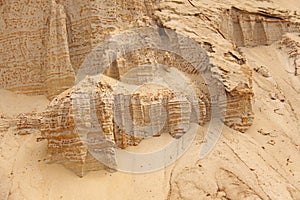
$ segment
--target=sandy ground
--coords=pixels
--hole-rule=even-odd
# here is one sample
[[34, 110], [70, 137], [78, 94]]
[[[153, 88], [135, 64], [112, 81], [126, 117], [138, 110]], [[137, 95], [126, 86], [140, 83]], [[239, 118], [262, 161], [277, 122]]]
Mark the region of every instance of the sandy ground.
[[45, 96], [28, 96], [20, 94], [16, 94], [12, 92], [2, 89], [0, 89], [0, 114], [4, 114], [6, 117], [11, 118], [16, 117], [18, 114], [23, 113], [29, 113], [33, 111], [36, 112], [41, 112], [45, 110], [49, 102]]
[[[294, 77], [289, 68], [288, 61], [276, 44], [268, 47], [243, 48], [242, 52], [247, 59], [248, 65], [253, 68], [263, 66], [269, 69], [271, 77], [267, 78], [253, 71], [255, 97], [253, 102], [255, 117], [254, 124], [246, 133], [242, 134], [225, 127], [220, 140], [211, 154], [203, 160], [198, 159], [199, 150], [207, 125], [201, 128], [188, 152], [174, 164], [154, 173], [138, 175], [128, 174], [119, 172], [113, 173], [102, 171], [88, 173], [84, 178], [80, 178], [59, 164], [46, 164], [46, 142], [37, 142], [38, 133], [22, 136], [16, 134], [15, 127], [10, 127], [7, 131], [8, 124], [18, 113], [35, 111], [40, 112], [44, 110], [48, 102], [46, 98], [42, 96], [31, 97], [14, 94], [4, 90], [0, 90], [0, 113], [4, 116], [0, 121], [0, 178], [0, 200], [9, 199], [13, 200], [24, 199], [92, 199], [128, 200], [137, 199], [196, 199], [273, 199], [277, 200], [300, 199], [300, 126], [299, 122], [300, 108], [300, 88], [299, 77]], [[169, 140], [167, 136], [163, 139], [156, 138], [152, 141], [143, 142], [140, 151], [147, 149], [157, 142], [164, 143]]]
[[[115, 200], [166, 200], [184, 199], [189, 200], [218, 199], [222, 200], [229, 199], [236, 200], [245, 199], [300, 200], [300, 81], [300, 77], [295, 77], [287, 59], [287, 55], [278, 48], [278, 44], [251, 48], [242, 48], [242, 52], [247, 59], [247, 63], [252, 69], [262, 66], [268, 68], [271, 78], [266, 78], [258, 73], [253, 71], [254, 100], [253, 109], [255, 116], [254, 124], [246, 133], [242, 134], [224, 126], [221, 138], [211, 154], [203, 160], [199, 160], [199, 151], [207, 125], [201, 128], [188, 152], [174, 164], [154, 173], [138, 175], [122, 173], [121, 172], [111, 173], [104, 171], [91, 172], [82, 178], [58, 164], [46, 164], [46, 141], [38, 142], [39, 132], [22, 136], [17, 134], [14, 126], [9, 125], [19, 113], [42, 112], [49, 102], [44, 96], [32, 96], [18, 95], [5, 90], [0, 90], [0, 200], [35, 200], [44, 199], [55, 200], [59, 199], [74, 200], [88, 199]], [[138, 148], [131, 148], [132, 151], [146, 151], [153, 150], [153, 147], [159, 148], [170, 139], [166, 136], [148, 141], [143, 141]], [[273, 0], [279, 8], [294, 10], [300, 7], [300, 0]], [[223, 0], [230, 5], [238, 3], [246, 7], [252, 5], [248, 1], [232, 0]], [[259, 5], [266, 6], [273, 4], [269, 1], [260, 1]], [[211, 5], [211, 1], [203, 1], [203, 4]]]

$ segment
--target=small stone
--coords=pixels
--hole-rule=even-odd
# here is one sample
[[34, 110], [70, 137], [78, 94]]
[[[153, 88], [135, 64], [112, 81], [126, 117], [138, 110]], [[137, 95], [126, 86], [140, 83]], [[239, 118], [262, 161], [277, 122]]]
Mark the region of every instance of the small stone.
[[272, 145], [272, 146], [276, 144], [277, 143], [273, 140], [271, 140], [267, 142], [268, 144]]
[[282, 116], [283, 115], [285, 114], [282, 113], [278, 111], [281, 109], [274, 109], [274, 113], [275, 113]]
[[267, 136], [265, 135], [270, 135], [271, 132], [267, 131], [265, 131], [262, 129], [261, 129], [256, 132], [260, 133], [262, 133], [260, 134]]
[[27, 130], [20, 130], [19, 132], [18, 130], [18, 135], [29, 135], [31, 133]]
[[267, 67], [263, 66], [259, 66], [261, 67], [254, 68], [254, 71], [260, 74], [264, 77], [268, 78], [271, 77], [269, 70], [268, 71]]
[[272, 101], [273, 100], [277, 100], [277, 96], [276, 93], [269, 93], [269, 95]]

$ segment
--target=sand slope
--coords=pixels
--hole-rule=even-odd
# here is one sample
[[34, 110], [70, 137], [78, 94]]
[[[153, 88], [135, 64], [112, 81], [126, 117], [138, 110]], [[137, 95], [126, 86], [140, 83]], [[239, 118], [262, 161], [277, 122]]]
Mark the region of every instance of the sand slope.
[[[250, 66], [253, 71], [254, 100], [253, 107], [255, 118], [253, 126], [244, 134], [225, 127], [220, 140], [211, 154], [203, 160], [198, 159], [199, 149], [208, 126], [201, 128], [191, 147], [185, 155], [173, 165], [154, 173], [139, 175], [127, 174], [118, 172], [112, 173], [104, 171], [92, 172], [81, 178], [59, 164], [47, 164], [47, 146], [46, 141], [37, 142], [39, 132], [22, 136], [16, 134], [14, 118], [20, 113], [41, 112], [46, 108], [49, 101], [43, 96], [32, 96], [18, 95], [5, 90], [0, 90], [0, 200], [39, 199], [48, 199], [52, 200], [63, 199], [82, 199], [137, 200], [141, 199], [148, 200], [162, 200], [166, 199], [175, 200], [230, 199], [234, 200], [245, 199], [300, 200], [300, 77], [294, 76], [285, 52], [279, 48], [279, 44], [241, 49], [242, 54], [247, 60], [246, 64]], [[299, 8], [300, 1], [296, 0], [286, 1], [280, 0], [271, 1], [259, 1], [258, 5], [267, 7], [276, 4], [279, 8], [294, 10]], [[245, 7], [253, 7], [253, 2], [236, 0], [232, 1], [226, 0], [221, 4], [238, 4]], [[152, 141], [143, 141], [140, 148], [144, 149], [153, 148], [153, 144], [165, 142], [156, 138]], [[254, 71], [254, 68], [264, 66], [272, 77], [267, 78]], [[218, 1], [209, 1], [203, 0], [203, 5], [218, 8]]]
[[[246, 48], [242, 49], [244, 55], [247, 59], [250, 67], [264, 66], [268, 68], [272, 77], [266, 78], [257, 72], [253, 72], [255, 97], [254, 104], [255, 119], [254, 124], [246, 133], [242, 134], [225, 127], [220, 141], [211, 154], [203, 160], [198, 159], [199, 149], [203, 138], [203, 134], [207, 126], [201, 129], [189, 151], [177, 162], [173, 165], [155, 173], [140, 175], [125, 174], [120, 172], [108, 173], [104, 171], [92, 172], [83, 178], [79, 178], [74, 174], [58, 164], [46, 164], [46, 142], [36, 142], [37, 134], [23, 136], [15, 135], [14, 127], [0, 133], [0, 150], [1, 154], [0, 161], [0, 199], [151, 199], [285, 199], [300, 199], [300, 158], [299, 119], [300, 97], [298, 89], [299, 79], [295, 79], [292, 74], [288, 72], [288, 64], [283, 54], [276, 45], [266, 47]], [[1, 106], [10, 101], [10, 106], [16, 108], [8, 110], [2, 106], [2, 113], [10, 115], [16, 113], [21, 108], [27, 108], [26, 112], [33, 110], [41, 111], [47, 102], [43, 97], [23, 97], [24, 101], [20, 101], [18, 97], [6, 91], [1, 92]], [[278, 96], [273, 101], [270, 96]], [[4, 124], [8, 119], [1, 119]]]

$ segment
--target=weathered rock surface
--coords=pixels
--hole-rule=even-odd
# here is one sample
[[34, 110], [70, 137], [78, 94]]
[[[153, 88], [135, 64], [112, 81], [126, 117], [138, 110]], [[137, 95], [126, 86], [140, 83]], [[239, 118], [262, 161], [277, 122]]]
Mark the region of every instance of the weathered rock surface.
[[290, 66], [295, 69], [291, 69], [291, 71], [294, 71], [294, 75], [297, 76], [300, 74], [299, 67], [300, 69], [300, 37], [299, 33], [289, 33], [285, 35], [284, 36], [281, 42], [281, 46], [285, 49], [289, 57]]
[[[187, 2], [182, 5], [188, 8], [185, 12], [177, 13], [177, 3], [168, 1], [160, 3], [158, 8], [154, 8], [153, 2], [144, 2], [139, 4], [115, 1], [109, 3], [91, 2], [50, 1], [39, 6], [44, 9], [33, 13], [26, 10], [21, 10], [19, 16], [29, 16], [28, 28], [26, 23], [21, 20], [20, 27], [15, 27], [13, 43], [20, 44], [25, 40], [25, 47], [32, 47], [31, 52], [39, 51], [33, 56], [40, 55], [36, 58], [30, 59], [30, 54], [17, 57], [24, 60], [10, 59], [4, 65], [1, 79], [3, 87], [21, 91], [20, 84], [24, 93], [43, 93], [52, 97], [74, 84], [74, 74], [78, 69], [86, 56], [97, 44], [116, 32], [136, 27], [155, 25], [163, 26], [177, 30], [203, 44], [208, 50], [216, 67], [212, 69], [223, 83], [227, 91], [227, 115], [225, 121], [227, 125], [237, 130], [246, 131], [252, 123], [253, 117], [251, 104], [252, 92], [251, 73], [240, 55], [234, 51], [228, 42], [225, 47], [214, 49], [213, 41], [214, 37], [221, 38], [219, 27], [212, 26], [208, 28], [217, 18], [207, 23], [207, 13], [211, 15], [213, 11], [209, 10], [199, 16], [199, 9], [203, 9]], [[144, 56], [125, 55], [128, 57], [118, 59], [115, 64], [118, 68], [117, 72], [110, 70], [106, 73], [112, 77], [121, 76], [137, 65], [145, 63], [147, 59], [158, 61], [163, 57], [161, 52], [151, 52]], [[203, 100], [198, 102], [202, 115], [200, 115], [199, 124], [208, 121], [210, 116], [210, 99], [208, 91], [198, 91], [198, 97]], [[52, 118], [62, 117], [69, 118], [68, 112], [71, 101], [63, 98], [56, 105], [50, 106], [50, 113], [59, 113], [59, 107], [67, 112], [67, 114], [47, 114], [48, 122], [44, 122], [48, 127]], [[49, 144], [55, 141], [52, 136], [65, 138], [62, 130], [66, 130], [70, 136], [74, 134], [72, 125], [58, 120], [60, 129], [48, 133]], [[125, 147], [129, 144], [138, 144], [139, 138], [130, 138], [116, 134], [112, 141]], [[25, 2], [16, 2], [15, 4], [5, 3], [0, 7], [14, 13], [13, 9], [19, 8]], [[35, 47], [27, 39], [32, 23], [36, 26], [38, 35], [33, 38]], [[177, 63], [185, 63], [180, 58], [172, 56], [168, 59], [164, 59], [164, 63], [173, 66]], [[214, 33], [213, 37], [204, 39], [198, 36], [197, 32], [201, 32], [204, 28]], [[30, 73], [22, 73], [15, 75], [13, 66], [24, 61], [19, 72], [23, 69], [30, 70]], [[199, 28], [190, 18], [192, 14], [196, 18], [201, 16], [203, 22]], [[69, 153], [76, 157], [85, 153], [74, 154], [78, 149], [69, 149]], [[65, 150], [49, 150], [50, 155], [54, 155], [58, 152], [66, 153]], [[76, 146], [79, 141], [76, 134], [70, 138]], [[16, 17], [8, 18], [6, 14], [3, 23], [7, 24]], [[171, 136], [182, 135], [178, 133], [179, 129], [173, 128]], [[172, 24], [187, 23], [188, 26], [181, 26], [186, 28], [182, 29]], [[13, 29], [6, 25], [3, 34], [9, 33]], [[176, 119], [169, 118], [169, 125], [176, 124]], [[172, 112], [176, 113], [176, 108], [174, 112], [170, 101], [169, 112], [172, 117]], [[183, 15], [183, 17], [165, 18], [169, 15]], [[227, 29], [221, 28], [229, 33], [231, 21], [228, 21]], [[38, 68], [36, 65], [32, 66], [32, 59], [39, 63]], [[233, 18], [237, 9], [228, 14]], [[54, 128], [47, 127], [42, 130], [46, 132]], [[113, 131], [107, 129], [109, 135], [113, 136]], [[217, 13], [222, 18], [227, 14]], [[98, 109], [109, 109], [110, 105]], [[112, 120], [107, 126], [114, 126]], [[19, 32], [25, 28], [27, 32]], [[14, 73], [14, 81], [10, 78]], [[72, 160], [71, 156], [66, 159]], [[36, 16], [43, 16], [41, 19]], [[24, 38], [18, 40], [14, 38]], [[137, 102], [141, 100], [138, 97]]]
[[[170, 1], [164, 1], [160, 2], [152, 0], [138, 3], [129, 1], [114, 1], [110, 2], [98, 1], [85, 2], [79, 1], [58, 1], [51, 0], [43, 2], [31, 2], [25, 6], [26, 1], [3, 2], [1, 6], [3, 16], [2, 21], [3, 27], [0, 33], [4, 38], [10, 33], [10, 38], [2, 40], [3, 51], [1, 55], [2, 59], [0, 86], [9, 89], [19, 92], [31, 94], [45, 94], [50, 98], [73, 86], [76, 73], [88, 53], [106, 38], [115, 33], [128, 29], [147, 26], [161, 26], [170, 28], [182, 33], [186, 36], [191, 37], [208, 48], [209, 51], [214, 51], [211, 46], [215, 46], [214, 37], [220, 38], [219, 29], [213, 24], [217, 16], [221, 16], [222, 13], [216, 13], [212, 21], [207, 23], [206, 17], [210, 18], [206, 12], [210, 15], [216, 11], [208, 10], [199, 15], [199, 9], [185, 1], [181, 4]], [[251, 102], [252, 94], [251, 83], [251, 75], [246, 66], [241, 67], [240, 62], [236, 63], [235, 56], [231, 56], [224, 59], [224, 54], [233, 48], [228, 48], [220, 52], [217, 45], [216, 53], [212, 55], [212, 63], [216, 65], [214, 69], [219, 76], [228, 91], [228, 117], [225, 124], [244, 132], [252, 123]], [[210, 34], [210, 30], [213, 34], [211, 38], [200, 37], [201, 32]], [[231, 114], [231, 110], [236, 103], [240, 105], [239, 110]], [[173, 26], [172, 21], [181, 24], [181, 20], [186, 25], [180, 26]], [[204, 21], [197, 25], [195, 20], [200, 17]], [[18, 21], [15, 27], [11, 25], [13, 21]], [[190, 34], [193, 32], [199, 32], [199, 34]], [[239, 88], [237, 92], [229, 93]], [[35, 9], [22, 9], [26, 7]], [[179, 13], [175, 12], [177, 6]], [[230, 71], [236, 71], [232, 75]], [[166, 16], [171, 14], [171, 18]]]
[[[98, 44], [116, 33], [133, 28], [149, 26], [170, 28], [186, 36], [194, 39], [206, 49], [210, 57], [210, 69], [218, 80], [225, 86], [227, 98], [227, 109], [224, 123], [233, 129], [244, 132], [250, 127], [253, 121], [252, 102], [253, 95], [252, 86], [252, 73], [237, 47], [244, 46], [269, 45], [276, 41], [282, 40], [289, 52], [290, 56], [294, 61], [296, 76], [298, 67], [297, 44], [287, 33], [292, 32], [299, 32], [299, 23], [296, 14], [289, 18], [287, 13], [273, 9], [266, 10], [249, 6], [247, 11], [236, 6], [225, 9], [219, 9], [188, 0], [176, 1], [160, 1], [150, 0], [138, 3], [129, 1], [114, 1], [110, 2], [98, 1], [57, 1], [51, 0], [43, 2], [31, 2], [27, 5], [25, 1], [2, 2], [1, 6], [2, 12], [0, 36], [4, 38], [0, 43], [5, 51], [0, 52], [1, 57], [0, 72], [0, 86], [19, 92], [30, 94], [45, 94], [51, 99], [60, 94], [51, 104], [44, 117], [42, 132], [49, 141], [50, 155], [60, 154], [54, 160], [65, 160], [63, 154], [67, 154], [66, 160], [75, 160], [82, 163], [89, 153], [79, 150], [85, 145], [77, 139], [81, 134], [74, 130], [71, 108], [73, 106], [70, 95], [74, 94], [74, 88], [61, 93], [74, 85], [75, 75], [86, 57]], [[199, 80], [185, 69], [189, 64], [181, 58], [154, 50], [147, 50], [147, 52], [134, 52], [116, 60], [104, 73], [111, 77], [124, 82], [130, 82], [133, 77], [120, 78], [138, 65], [159, 63], [174, 67], [184, 72], [191, 81], [192, 86], [199, 89], [197, 93], [199, 107], [201, 114], [196, 123], [203, 124], [210, 120], [211, 98], [203, 81]], [[111, 115], [113, 102], [108, 100], [112, 94], [103, 97], [100, 88], [99, 94], [88, 101], [94, 101], [100, 113], [105, 111], [109, 113], [98, 115], [102, 129], [106, 131], [104, 139], [121, 147], [138, 144], [143, 137], [134, 137], [114, 132], [119, 129], [112, 120], [105, 122]], [[165, 97], [161, 101], [155, 103], [167, 106], [170, 117], [168, 122], [170, 134], [174, 137], [179, 137], [185, 132], [180, 128], [176, 128], [178, 107], [186, 107], [186, 117], [190, 114], [189, 109], [191, 105], [183, 98], [166, 102]], [[147, 97], [135, 96], [123, 96], [118, 101], [120, 106], [127, 97], [134, 100], [131, 112], [138, 116], [132, 121], [139, 125], [145, 125], [149, 119], [142, 115], [141, 107], [146, 110], [153, 105]], [[32, 126], [36, 127], [39, 119], [24, 119], [17, 125], [26, 132]], [[73, 146], [63, 144], [64, 137], [71, 141]], [[164, 127], [157, 120], [154, 129]], [[57, 150], [61, 145], [70, 148]], [[178, 121], [183, 122], [185, 118], [181, 112], [182, 118]], [[145, 69], [146, 74], [152, 72]], [[87, 118], [84, 123], [89, 123]], [[55, 144], [52, 149], [51, 143]]]
[[41, 121], [41, 115], [33, 112], [34, 113], [23, 113], [17, 116], [16, 122], [16, 128], [19, 135], [24, 135], [29, 134], [36, 130], [37, 131], [41, 130], [40, 129]]
[[74, 76], [74, 71], [70, 62], [69, 54], [68, 39], [66, 27], [66, 14], [61, 6], [52, 1], [38, 1], [27, 3], [27, 1], [3, 1], [1, 7], [1, 18], [0, 22], [1, 26], [0, 33], [1, 43], [1, 50], [0, 54], [1, 62], [0, 67], [0, 87], [27, 94], [44, 94], [50, 97], [60, 93], [67, 88], [73, 86]]
[[[63, 163], [68, 167], [75, 171], [79, 176], [90, 170], [100, 169], [105, 167], [115, 169], [117, 164], [115, 158], [115, 148], [125, 148], [129, 146], [138, 145], [142, 140], [146, 138], [159, 136], [163, 133], [168, 133], [175, 138], [179, 138], [189, 130], [189, 126], [193, 121], [200, 124], [207, 120], [208, 105], [198, 97], [197, 102], [191, 102], [188, 91], [177, 94], [158, 81], [153, 82], [157, 84], [138, 87], [133, 93], [128, 89], [133, 86], [102, 75], [84, 79], [79, 85], [64, 92], [53, 100], [44, 114], [42, 120], [42, 137], [48, 140], [48, 152], [52, 161]], [[198, 110], [199, 117], [191, 117], [192, 111]], [[162, 71], [159, 71], [154, 74], [164, 75]], [[170, 68], [168, 74], [175, 70]], [[96, 164], [97, 160], [104, 165]], [[90, 152], [95, 152], [91, 158]], [[192, 106], [198, 106], [196, 109]]]
[[251, 103], [253, 94], [252, 87], [252, 74], [245, 62], [244, 58], [237, 52], [236, 46], [235, 46], [227, 40], [221, 32], [221, 26], [224, 21], [222, 17], [225, 10], [219, 9], [209, 6], [209, 4], [202, 4], [199, 2], [184, 1], [179, 2], [170, 0], [172, 1], [164, 1], [159, 4], [159, 8], [154, 14], [165, 27], [172, 29], [192, 38], [201, 44], [203, 48], [207, 50], [210, 57], [210, 61], [213, 65], [212, 70], [224, 85], [227, 93], [227, 115], [224, 123], [229, 126], [244, 133], [251, 125], [253, 121], [253, 115]]
[[230, 40], [238, 46], [247, 46], [268, 45], [281, 40], [284, 34], [290, 32], [299, 32], [300, 28], [299, 27], [300, 23], [292, 19], [288, 19], [291, 17], [283, 14], [272, 10], [267, 12], [262, 10], [259, 10], [255, 12], [248, 11], [239, 9], [235, 7], [233, 7], [225, 11], [222, 17], [222, 21], [220, 29], [225, 38]]
[[4, 116], [0, 114], [0, 132], [4, 132], [8, 130], [9, 126], [9, 122]]
[[[39, 129], [39, 115], [31, 115], [30, 111], [41, 111], [45, 107], [32, 103], [35, 99], [25, 101], [25, 95], [7, 99], [7, 93], [1, 93], [0, 118], [0, 199], [166, 199], [170, 200], [227, 199], [285, 199], [300, 200], [300, 141], [299, 137], [300, 89], [298, 70], [299, 64], [299, 0], [284, 1], [280, 0], [191, 0], [135, 1], [81, 1], [77, 0], [33, 1], [0, 0], [0, 86], [22, 93], [31, 94], [44, 94], [53, 100], [44, 114], [41, 125], [43, 136], [49, 141], [35, 142], [41, 135], [33, 130]], [[161, 90], [169, 97], [170, 89], [155, 85], [141, 88], [135, 95], [127, 95], [126, 90], [115, 101], [115, 83], [139, 84], [154, 74], [150, 67], [134, 70], [139, 65], [164, 64], [178, 69], [190, 80], [193, 87], [204, 84], [183, 69], [190, 65], [179, 57], [154, 50], [137, 51], [119, 58], [106, 71], [100, 82], [95, 79], [86, 79], [74, 87], [74, 77], [86, 55], [100, 42], [114, 34], [132, 28], [151, 25], [170, 28], [197, 41], [210, 56], [211, 69], [225, 87], [228, 98], [226, 124], [234, 129], [247, 132], [243, 134], [225, 127], [218, 143], [210, 155], [199, 161], [199, 148], [205, 141], [206, 126], [201, 127], [188, 152], [173, 165], [154, 173], [139, 175], [120, 173], [109, 174], [104, 171], [93, 172], [81, 180], [58, 165], [47, 165], [45, 161], [47, 150], [51, 161], [63, 164], [81, 176], [87, 171], [105, 169], [114, 165], [114, 153], [110, 147], [117, 146], [131, 150], [130, 146], [139, 144], [138, 149], [149, 144], [156, 147], [164, 136], [139, 143], [146, 135], [141, 135], [140, 127], [146, 125], [159, 136], [158, 130], [166, 125], [155, 117], [151, 125], [151, 106], [156, 116], [164, 117], [163, 112], [158, 105], [170, 103], [169, 113], [172, 117], [165, 121], [175, 128], [167, 127], [160, 132], [168, 132], [176, 138], [185, 133], [176, 127], [180, 121], [185, 128], [185, 118], [178, 120], [178, 107], [187, 108], [183, 115], [189, 114], [190, 102], [183, 97], [172, 101], [163, 101], [168, 98], [149, 99], [149, 90], [156, 98]], [[211, 98], [203, 86], [197, 93], [201, 114], [198, 124], [203, 124], [210, 119]], [[133, 103], [128, 112], [136, 117], [132, 120], [123, 120], [125, 98], [131, 99]], [[116, 124], [131, 125], [133, 135], [125, 132]], [[117, 123], [113, 120], [115, 103], [120, 107]], [[97, 149], [106, 161], [102, 164], [95, 157]], [[99, 144], [91, 145], [99, 138], [99, 126], [104, 130]], [[33, 134], [18, 136], [16, 126], [23, 132]], [[87, 134], [91, 127], [98, 132]], [[15, 118], [22, 110], [26, 114]], [[97, 108], [91, 113], [91, 104]], [[108, 84], [96, 85], [106, 80]], [[20, 109], [27, 105], [31, 109]], [[165, 71], [174, 71], [165, 67]]]
[[99, 42], [110, 36], [110, 34], [117, 31], [139, 26], [151, 23], [147, 13], [150, 14], [154, 4], [150, 0], [142, 3], [117, 1], [108, 2], [104, 1], [57, 1], [53, 0], [41, 1], [32, 1], [28, 2], [23, 0], [21, 1], [3, 1], [0, 6], [1, 11], [0, 22], [1, 26], [0, 33], [1, 43], [0, 62], [0, 87], [13, 90], [21, 93], [32, 94], [44, 94], [51, 98], [70, 87], [74, 84], [75, 73], [78, 69], [86, 56]]

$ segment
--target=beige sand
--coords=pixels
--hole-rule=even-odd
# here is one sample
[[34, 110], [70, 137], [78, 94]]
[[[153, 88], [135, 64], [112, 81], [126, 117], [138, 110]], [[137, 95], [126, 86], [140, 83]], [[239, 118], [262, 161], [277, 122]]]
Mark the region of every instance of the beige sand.
[[[46, 142], [36, 142], [37, 135], [32, 134], [25, 136], [14, 135], [14, 131], [11, 127], [8, 132], [1, 132], [0, 149], [1, 154], [0, 161], [0, 199], [129, 199], [189, 199], [220, 199], [224, 198], [237, 199], [243, 197], [251, 199], [300, 199], [300, 159], [299, 116], [300, 110], [299, 79], [295, 79], [289, 72], [287, 61], [275, 45], [266, 47], [244, 48], [243, 51], [251, 67], [264, 66], [268, 68], [272, 77], [267, 79], [258, 73], [254, 72], [254, 85], [255, 99], [254, 103], [255, 123], [245, 135], [224, 127], [223, 136], [214, 150], [206, 159], [198, 161], [198, 156], [201, 140], [205, 127], [201, 130], [189, 151], [177, 162], [173, 165], [155, 173], [139, 175], [126, 174], [118, 172], [112, 173], [101, 171], [89, 173], [83, 178], [79, 178], [72, 172], [57, 164], [46, 164]], [[8, 116], [12, 116], [19, 112], [42, 111], [47, 102], [44, 97], [30, 97], [15, 95], [10, 92], [1, 90], [1, 112]], [[151, 144], [168, 141], [167, 136], [164, 141], [158, 138], [142, 143], [141, 151], [147, 150], [147, 146], [153, 148]], [[274, 93], [280, 99], [272, 100], [269, 96]]]
[[[138, 175], [119, 173], [109, 173], [105, 171], [90, 172], [84, 178], [80, 178], [59, 164], [47, 164], [46, 155], [46, 141], [37, 142], [38, 133], [23, 136], [17, 135], [14, 127], [0, 132], [0, 200], [15, 200], [24, 199], [28, 200], [43, 199], [55, 200], [60, 199], [75, 199], [128, 200], [145, 200], [182, 199], [191, 200], [214, 199], [247, 199], [300, 200], [300, 194], [300, 90], [300, 79], [292, 74], [288, 63], [287, 56], [278, 47], [278, 43], [271, 46], [263, 46], [252, 48], [243, 48], [242, 52], [247, 59], [247, 64], [252, 68], [263, 66], [269, 70], [271, 77], [267, 78], [253, 71], [254, 99], [254, 108], [255, 118], [253, 126], [244, 134], [235, 131], [225, 127], [221, 138], [213, 152], [203, 160], [198, 159], [199, 150], [207, 125], [201, 129], [188, 152], [173, 165], [154, 173]], [[46, 108], [48, 101], [44, 96], [32, 96], [18, 95], [5, 90], [0, 90], [0, 127], [8, 127], [9, 123], [16, 115], [33, 111], [41, 112]], [[155, 138], [147, 141], [143, 141], [139, 147], [128, 149], [134, 151], [150, 151], [166, 143], [170, 139], [167, 135], [160, 138]], [[300, 0], [275, 0], [279, 8], [293, 9], [300, 7]], [[224, 0], [230, 4], [239, 3], [245, 7], [249, 4], [248, 1], [233, 0], [235, 1]], [[268, 7], [271, 3], [267, 1], [260, 1], [260, 5]], [[211, 1], [202, 1], [207, 5]], [[270, 97], [275, 97], [273, 101]]]

